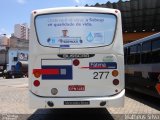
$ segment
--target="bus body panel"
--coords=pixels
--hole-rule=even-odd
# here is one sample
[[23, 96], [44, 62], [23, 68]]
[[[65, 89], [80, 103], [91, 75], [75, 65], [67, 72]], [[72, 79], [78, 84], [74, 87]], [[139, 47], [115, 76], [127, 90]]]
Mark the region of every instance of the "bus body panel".
[[[39, 87], [36, 87], [32, 85], [32, 92], [40, 96], [60, 97], [65, 96], [94, 96], [107, 96], [111, 95], [116, 94], [115, 90], [121, 91], [124, 87], [124, 82], [120, 80], [120, 84], [116, 86], [114, 85], [113, 84], [113, 80], [116, 79], [122, 80], [125, 78], [120, 74], [123, 73], [124, 68], [119, 64], [123, 62], [123, 56], [118, 57], [119, 58], [117, 61], [117, 57], [113, 55], [111, 54], [93, 54], [96, 56], [89, 58], [75, 58], [80, 61], [80, 63], [77, 67], [72, 64], [75, 59], [63, 59], [56, 56], [58, 55], [39, 56], [35, 62], [35, 63], [42, 63], [38, 65], [36, 64], [33, 67], [33, 69], [40, 69], [44, 67], [47, 68], [47, 67], [52, 68], [57, 68], [58, 66], [58, 69], [62, 70], [63, 74], [57, 76], [62, 77], [61, 79], [56, 76], [52, 75], [41, 75], [40, 80], [41, 78], [41, 83]], [[84, 86], [85, 90], [76, 91], [72, 90], [69, 90], [69, 86], [72, 86], [77, 85]], [[116, 78], [112, 76], [112, 71], [117, 69], [119, 70], [119, 74]], [[53, 95], [51, 94], [51, 90], [52, 88], [56, 88], [58, 89], [58, 93], [57, 95]], [[98, 62], [102, 65], [108, 64], [110, 68], [98, 68], [102, 66], [97, 66]], [[68, 66], [72, 68], [72, 70], [67, 72], [67, 68], [62, 66]], [[63, 76], [70, 75], [68, 74], [72, 74], [73, 75], [69, 78], [64, 79]], [[31, 78], [31, 79], [35, 79], [33, 74]], [[113, 57], [111, 58], [106, 59], [108, 58], [107, 57]], [[93, 66], [90, 66], [90, 64], [93, 64]], [[96, 68], [88, 68], [90, 67], [94, 67]], [[56, 57], [51, 57], [51, 56], [55, 56]], [[106, 61], [109, 60], [109, 62]], [[53, 78], [56, 77], [58, 78]]]
[[[34, 95], [31, 91], [29, 95], [30, 97], [31, 99], [32, 97], [32, 102], [30, 99], [29, 103], [30, 101], [30, 108], [99, 108], [116, 107], [123, 107], [124, 105], [125, 89], [123, 89], [120, 93], [114, 96], [104, 97], [78, 97], [80, 98], [75, 97], [71, 98], [67, 97], [57, 98], [49, 98], [39, 97], [35, 95]], [[91, 103], [87, 105], [64, 105], [65, 100], [66, 101], [88, 101]], [[47, 102], [49, 101], [51, 101], [55, 104], [54, 105], [53, 107], [48, 106]], [[104, 106], [100, 106], [100, 103], [106, 101], [106, 104]]]

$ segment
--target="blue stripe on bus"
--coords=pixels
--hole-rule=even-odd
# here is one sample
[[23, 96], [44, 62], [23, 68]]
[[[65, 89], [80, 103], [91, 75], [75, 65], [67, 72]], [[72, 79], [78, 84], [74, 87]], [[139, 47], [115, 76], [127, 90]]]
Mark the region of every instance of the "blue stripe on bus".
[[42, 69], [59, 69], [60, 70], [60, 74], [58, 75], [42, 75], [42, 80], [72, 80], [73, 78], [72, 72], [73, 74], [72, 69], [72, 65], [44, 65], [43, 64]]
[[89, 69], [117, 69], [117, 63], [115, 62], [90, 62], [89, 65]]

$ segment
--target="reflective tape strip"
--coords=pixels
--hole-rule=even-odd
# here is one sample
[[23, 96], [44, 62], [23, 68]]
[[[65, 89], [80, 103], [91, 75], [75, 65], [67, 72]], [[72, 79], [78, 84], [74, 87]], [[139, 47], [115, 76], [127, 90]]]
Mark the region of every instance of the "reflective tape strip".
[[37, 72], [41, 74], [50, 75], [48, 74], [52, 75], [56, 75], [60, 74], [60, 70], [58, 69], [34, 69], [33, 72], [33, 74]]

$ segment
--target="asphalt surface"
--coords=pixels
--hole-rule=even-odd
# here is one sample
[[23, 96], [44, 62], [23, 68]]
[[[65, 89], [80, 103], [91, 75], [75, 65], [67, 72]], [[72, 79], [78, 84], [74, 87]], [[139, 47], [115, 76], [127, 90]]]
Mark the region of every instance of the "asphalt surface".
[[[137, 119], [141, 118], [142, 119], [147, 118], [151, 120], [153, 119], [158, 120], [160, 119], [160, 105], [160, 100], [159, 100], [155, 98], [138, 93], [126, 90], [125, 105], [123, 108], [119, 108], [97, 109], [98, 108], [90, 109], [29, 109], [28, 104], [28, 78], [12, 79], [6, 79], [0, 78], [0, 120], [27, 120], [25, 119], [32, 120], [112, 120]], [[136, 116], [139, 115], [141, 116]]]

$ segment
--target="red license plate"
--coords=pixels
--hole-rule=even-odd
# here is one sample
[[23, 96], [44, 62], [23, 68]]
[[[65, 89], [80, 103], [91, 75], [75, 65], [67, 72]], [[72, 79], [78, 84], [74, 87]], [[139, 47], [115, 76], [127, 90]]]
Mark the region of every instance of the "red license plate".
[[68, 91], [85, 91], [85, 85], [69, 85], [68, 87]]

